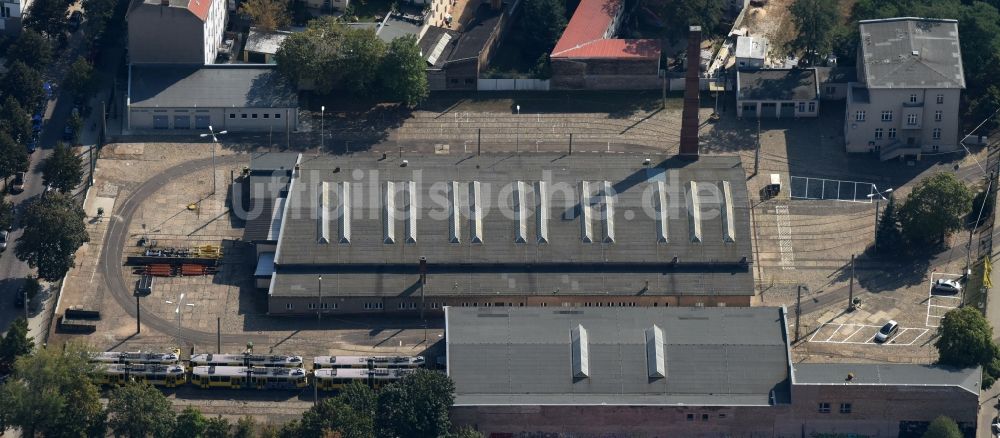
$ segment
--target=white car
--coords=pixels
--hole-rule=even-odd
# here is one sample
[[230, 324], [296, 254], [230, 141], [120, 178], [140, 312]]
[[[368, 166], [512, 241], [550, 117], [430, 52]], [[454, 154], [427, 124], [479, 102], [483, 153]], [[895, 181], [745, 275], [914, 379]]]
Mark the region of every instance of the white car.
[[874, 340], [878, 343], [884, 343], [895, 334], [899, 331], [899, 325], [895, 320], [890, 320], [883, 326], [875, 336]]
[[942, 279], [944, 278], [936, 280], [933, 284], [933, 290], [937, 292], [949, 294], [956, 294], [961, 292], [962, 286], [958, 281], [950, 279]]

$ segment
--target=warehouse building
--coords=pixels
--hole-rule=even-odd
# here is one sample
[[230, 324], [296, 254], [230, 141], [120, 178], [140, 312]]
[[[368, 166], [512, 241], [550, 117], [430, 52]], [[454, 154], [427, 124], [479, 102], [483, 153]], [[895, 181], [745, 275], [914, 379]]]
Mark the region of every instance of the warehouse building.
[[298, 103], [296, 91], [273, 66], [215, 65], [202, 66], [186, 65], [131, 65], [129, 73], [127, 104], [127, 130], [207, 130], [210, 125], [216, 130], [269, 132], [283, 134], [296, 130], [298, 125]]
[[635, 156], [559, 155], [535, 154], [527, 155], [485, 155], [457, 161], [451, 156], [419, 156], [411, 158], [319, 157], [303, 160], [293, 171], [280, 217], [271, 277], [267, 289], [270, 315], [418, 311], [422, 309], [440, 313], [443, 306], [491, 307], [498, 306], [604, 307], [609, 306], [748, 306], [753, 295], [749, 217], [744, 173], [738, 157], [703, 157], [695, 163], [655, 157], [647, 163]]
[[969, 437], [975, 432], [981, 369], [957, 369], [915, 364], [792, 363], [789, 351], [786, 314], [783, 308], [701, 308], [697, 307], [572, 309], [556, 308], [448, 308], [444, 311], [448, 374], [455, 383], [455, 400], [450, 416], [456, 426], [471, 426], [487, 436], [542, 436], [555, 438], [581, 436], [710, 437], [920, 437], [932, 419], [944, 414], [956, 420]]

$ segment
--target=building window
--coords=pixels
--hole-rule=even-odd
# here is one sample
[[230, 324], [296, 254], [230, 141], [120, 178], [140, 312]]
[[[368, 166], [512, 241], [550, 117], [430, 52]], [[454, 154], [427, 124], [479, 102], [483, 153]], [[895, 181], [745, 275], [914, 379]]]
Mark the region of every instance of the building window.
[[409, 309], [416, 309], [417, 307], [415, 302], [411, 302], [409, 307], [411, 308]]
[[836, 88], [832, 86], [827, 86], [825, 90], [827, 95], [832, 95], [836, 93]]
[[279, 113], [275, 113], [274, 116], [275, 119], [279, 119], [281, 118], [281, 114]]
[[937, 94], [936, 99], [937, 104], [943, 104], [944, 100], [944, 98], [943, 94]]
[[852, 405], [849, 403], [841, 403], [840, 406], [840, 411], [838, 411], [842, 414], [850, 414], [852, 411]]
[[908, 115], [907, 116], [907, 124], [913, 126], [917, 125], [917, 115], [915, 114], [910, 114]]
[[856, 121], [860, 122], [864, 122], [866, 117], [866, 111], [861, 110], [863, 111], [857, 111], [856, 114]]
[[888, 133], [888, 138], [891, 139], [895, 139], [896, 137], [896, 129], [894, 128], [889, 128]]
[[816, 102], [809, 102], [808, 105], [808, 112], [812, 113], [816, 111]]
[[891, 111], [882, 111], [881, 116], [881, 120], [884, 121], [892, 121], [893, 119], [893, 112]]
[[695, 415], [690, 413], [686, 415], [687, 421], [694, 421]]
[[241, 114], [241, 119], [245, 119], [247, 118], [247, 114], [243, 113], [245, 114]]
[[399, 305], [399, 309], [405, 309], [405, 304], [404, 302], [400, 302]]
[[234, 119], [236, 118], [236, 114], [234, 113], [230, 113], [229, 116], [230, 119]]
[[824, 403], [819, 403], [818, 410], [819, 413], [830, 413], [830, 404], [828, 403], [822, 402]]
[[938, 110], [939, 111], [935, 111], [934, 120], [937, 122], [939, 122], [943, 120], [943, 115], [942, 111]]
[[719, 413], [718, 416], [720, 419], [724, 419], [727, 418], [727, 414], [725, 413]]
[[316, 303], [308, 303], [307, 308], [310, 310], [315, 310], [317, 306], [316, 307]]
[[805, 102], [799, 102], [798, 105], [798, 112], [805, 112]]
[[466, 78], [465, 81], [466, 84], [475, 84], [476, 82], [477, 81], [473, 78]]
[[932, 151], [934, 152], [938, 152], [939, 150], [939, 145], [933, 145], [932, 147]]
[[381, 302], [366, 302], [363, 307], [367, 310], [373, 310], [382, 309], [383, 307]]
[[440, 303], [435, 302], [433, 302], [429, 304], [431, 309], [436, 309], [440, 308]]
[[251, 117], [252, 119], [256, 119], [258, 118], [258, 114], [257, 113], [253, 113]]
[[263, 113], [263, 118], [265, 119], [269, 119], [270, 115], [269, 113]]
[[726, 303], [724, 302], [717, 302], [717, 307], [726, 307]]
[[292, 303], [286, 303], [286, 310], [292, 310], [294, 307]]
[[934, 128], [932, 132], [932, 138], [936, 140], [942, 139], [941, 138], [941, 129], [939, 128]]
[[694, 305], [697, 307], [704, 307], [704, 302], [698, 302]]
[[709, 417], [709, 414], [702, 414], [702, 421], [708, 421]]
[[909, 99], [910, 103], [916, 103], [917, 101], [917, 95], [915, 94], [910, 94]]
[[883, 129], [881, 128], [876, 128], [875, 131], [875, 139], [882, 139], [883, 135]]

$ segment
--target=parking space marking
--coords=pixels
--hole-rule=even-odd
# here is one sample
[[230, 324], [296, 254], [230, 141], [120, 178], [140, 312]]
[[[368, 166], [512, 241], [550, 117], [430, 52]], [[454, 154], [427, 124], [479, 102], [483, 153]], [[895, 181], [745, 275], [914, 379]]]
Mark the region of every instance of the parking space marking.
[[790, 221], [788, 217], [789, 210], [787, 205], [776, 205], [775, 212], [779, 240], [780, 260], [779, 265], [784, 270], [794, 270], [794, 251], [792, 246]]
[[[807, 342], [838, 344], [907, 346], [912, 345], [929, 332], [927, 328], [902, 328], [887, 343], [879, 344], [873, 341], [881, 326], [862, 324], [847, 324], [825, 323], [813, 333]], [[851, 333], [845, 337], [834, 339], [838, 334]], [[820, 340], [815, 339], [822, 332], [824, 333]], [[833, 329], [829, 336], [825, 336], [829, 329]], [[858, 334], [864, 332], [864, 336], [855, 338]]]
[[[961, 303], [961, 296], [939, 295], [934, 295], [934, 282], [939, 278], [947, 278], [954, 279], [961, 278], [963, 274], [942, 273], [932, 272], [928, 287], [927, 309], [925, 321], [925, 326], [932, 328], [938, 328], [945, 313], [953, 309], [958, 308]], [[936, 309], [944, 309], [943, 311]]]

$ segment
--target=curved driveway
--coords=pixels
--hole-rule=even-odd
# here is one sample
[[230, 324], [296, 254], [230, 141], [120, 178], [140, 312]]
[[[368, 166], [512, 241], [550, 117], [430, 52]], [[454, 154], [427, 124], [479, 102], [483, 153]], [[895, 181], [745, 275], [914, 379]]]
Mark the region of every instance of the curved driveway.
[[[207, 158], [183, 163], [167, 169], [142, 184], [117, 205], [115, 214], [111, 217], [105, 237], [100, 259], [98, 263], [108, 289], [118, 304], [132, 317], [136, 317], [135, 299], [130, 286], [126, 283], [123, 273], [122, 257], [128, 236], [128, 229], [135, 212], [147, 198], [173, 181], [189, 174], [212, 166], [212, 158]], [[141, 318], [145, 326], [165, 334], [178, 333], [174, 319], [165, 319], [149, 311], [143, 311]], [[178, 336], [182, 341], [190, 343], [210, 344], [216, 342], [216, 333], [182, 328]], [[240, 343], [250, 341], [263, 344], [269, 340], [266, 336], [241, 333], [239, 334], [222, 334], [222, 343]], [[229, 165], [247, 161], [249, 156], [243, 154], [216, 157], [217, 165]]]

